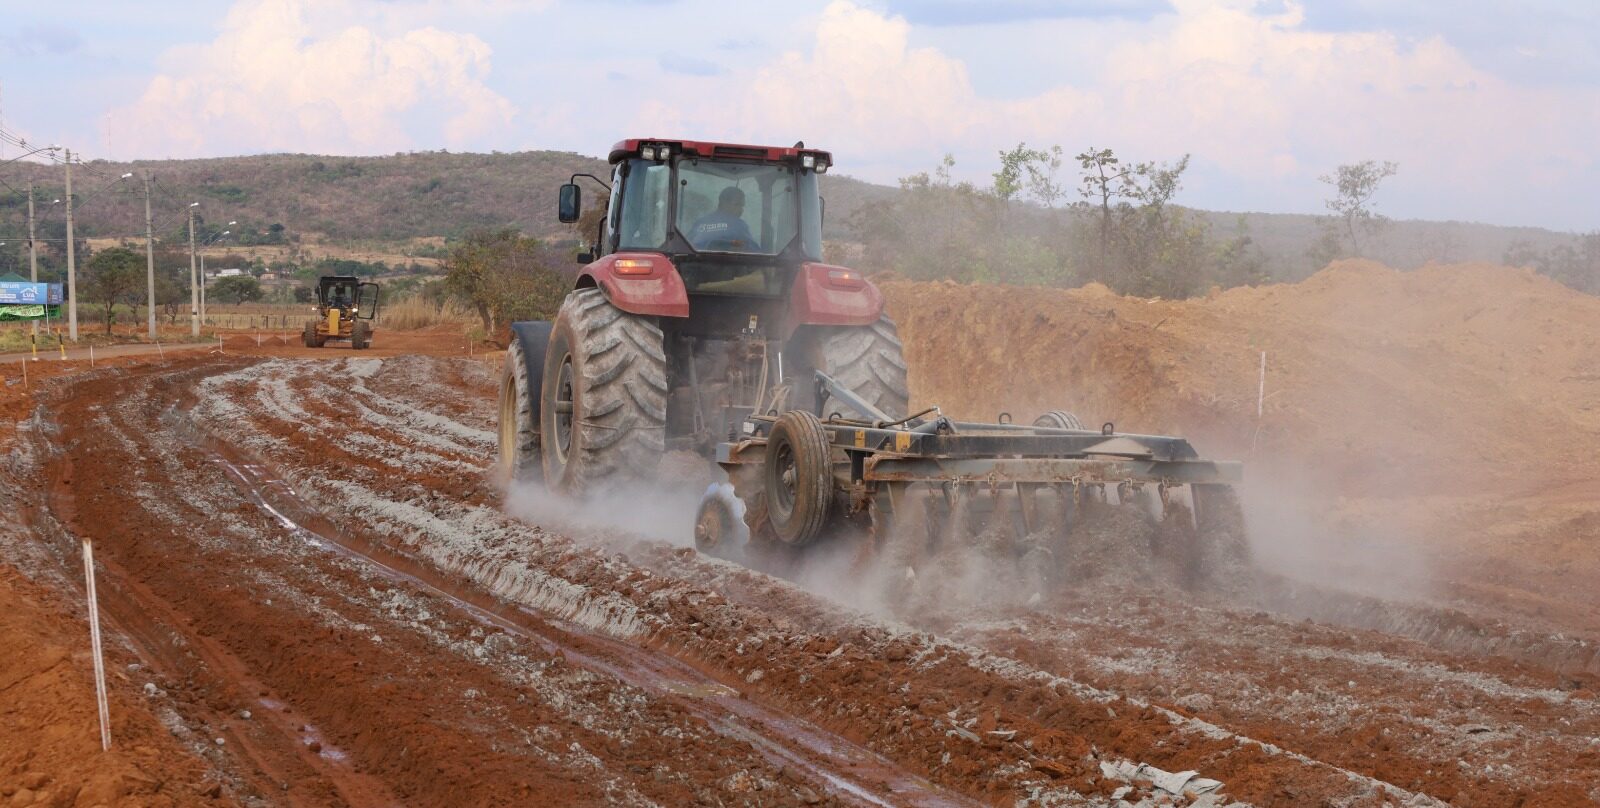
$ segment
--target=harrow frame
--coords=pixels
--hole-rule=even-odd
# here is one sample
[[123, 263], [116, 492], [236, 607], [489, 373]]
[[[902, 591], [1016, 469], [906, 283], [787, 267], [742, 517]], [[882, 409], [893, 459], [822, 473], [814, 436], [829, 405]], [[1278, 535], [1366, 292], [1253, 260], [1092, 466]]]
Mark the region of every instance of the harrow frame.
[[[830, 519], [834, 526], [864, 519], [874, 526], [893, 515], [904, 493], [912, 488], [941, 490], [951, 503], [971, 492], [1015, 492], [1023, 505], [1015, 510], [1021, 527], [1028, 528], [1030, 494], [1043, 489], [1071, 489], [1075, 501], [1087, 489], [1104, 501], [1108, 488], [1116, 489], [1119, 501], [1128, 501], [1152, 485], [1164, 505], [1173, 486], [1232, 486], [1242, 481], [1241, 462], [1204, 460], [1184, 438], [1117, 432], [1110, 422], [1097, 431], [1012, 423], [1004, 413], [997, 424], [952, 420], [933, 408], [898, 421], [860, 401], [819, 371], [818, 388], [858, 412], [854, 418], [835, 412], [819, 422], [827, 441], [833, 498]], [[745, 500], [752, 542], [773, 543], [777, 537], [763, 534], [765, 486], [774, 478], [762, 473], [768, 463], [768, 444], [781, 413], [747, 414], [736, 437], [717, 446], [716, 461], [728, 473], [738, 497]], [[800, 546], [811, 539], [787, 542]]]

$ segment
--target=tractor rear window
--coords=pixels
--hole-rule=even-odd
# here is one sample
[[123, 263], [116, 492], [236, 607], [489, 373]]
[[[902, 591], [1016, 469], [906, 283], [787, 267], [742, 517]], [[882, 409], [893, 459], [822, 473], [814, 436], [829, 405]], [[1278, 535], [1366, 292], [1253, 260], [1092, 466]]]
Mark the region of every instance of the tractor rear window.
[[677, 229], [697, 251], [775, 255], [789, 245], [797, 233], [800, 223], [801, 190], [799, 172], [787, 165], [708, 161], [684, 159], [678, 165]]

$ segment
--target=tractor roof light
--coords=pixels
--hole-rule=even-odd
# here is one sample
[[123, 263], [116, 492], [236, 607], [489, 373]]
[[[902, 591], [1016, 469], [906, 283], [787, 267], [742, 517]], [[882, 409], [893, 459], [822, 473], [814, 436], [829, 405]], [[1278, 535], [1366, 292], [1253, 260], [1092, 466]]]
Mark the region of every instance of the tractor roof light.
[[656, 147], [653, 145], [643, 145], [640, 150], [640, 154], [643, 159], [652, 161], [656, 159]]
[[816, 155], [812, 153], [803, 153], [800, 158], [800, 161], [803, 168], [808, 169], [814, 169], [816, 165]]

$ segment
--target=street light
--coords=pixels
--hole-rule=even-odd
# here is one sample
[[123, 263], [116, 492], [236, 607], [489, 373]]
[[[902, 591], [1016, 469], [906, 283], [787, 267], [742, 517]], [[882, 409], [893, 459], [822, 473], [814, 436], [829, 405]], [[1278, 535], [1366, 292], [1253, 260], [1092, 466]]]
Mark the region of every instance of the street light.
[[62, 148], [56, 145], [49, 145], [29, 151], [0, 163], [2, 165], [19, 160], [23, 159], [34, 154], [48, 151], [53, 152]]
[[[204, 266], [205, 256], [203, 252], [199, 253], [200, 264], [200, 276], [199, 303], [200, 319], [204, 320], [206, 312], [206, 278]], [[225, 230], [200, 244], [202, 249], [231, 234], [231, 230]], [[228, 226], [237, 225], [237, 221], [229, 221]]]

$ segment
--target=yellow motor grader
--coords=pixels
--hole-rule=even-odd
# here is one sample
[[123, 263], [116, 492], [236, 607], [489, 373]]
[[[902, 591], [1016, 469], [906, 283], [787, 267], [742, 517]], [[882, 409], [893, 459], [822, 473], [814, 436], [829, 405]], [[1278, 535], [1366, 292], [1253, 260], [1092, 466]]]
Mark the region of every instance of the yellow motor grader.
[[321, 347], [331, 340], [349, 340], [353, 349], [364, 349], [370, 347], [373, 331], [372, 322], [377, 312], [379, 292], [378, 283], [364, 282], [353, 276], [325, 276], [320, 279], [317, 291], [317, 318], [306, 323], [303, 333], [303, 342], [306, 347]]

